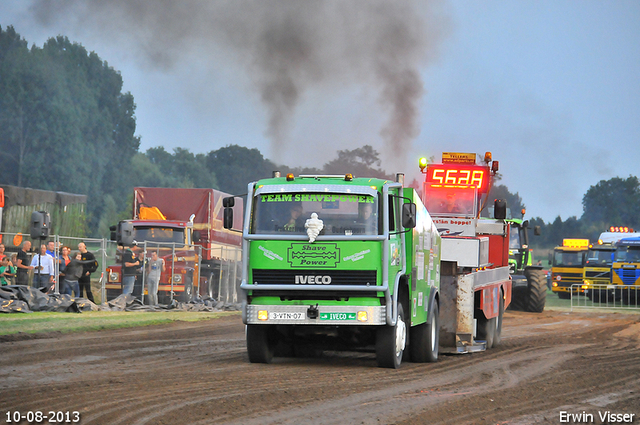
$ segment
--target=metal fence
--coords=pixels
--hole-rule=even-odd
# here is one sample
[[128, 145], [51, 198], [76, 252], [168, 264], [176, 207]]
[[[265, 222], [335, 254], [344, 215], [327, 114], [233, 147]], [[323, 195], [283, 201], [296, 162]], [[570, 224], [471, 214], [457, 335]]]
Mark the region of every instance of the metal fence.
[[[241, 274], [241, 248], [224, 246], [210, 249], [207, 257], [213, 260], [202, 260], [205, 249], [198, 245], [193, 245], [187, 248], [196, 254], [191, 265], [195, 269], [201, 271], [198, 290], [193, 297], [209, 298], [226, 303], [237, 303]], [[105, 239], [82, 238], [53, 235], [43, 240], [31, 239], [30, 236], [17, 233], [0, 233], [0, 241], [5, 247], [5, 255], [10, 257], [21, 249], [22, 242], [29, 240], [33, 246], [28, 252], [30, 260], [39, 253], [39, 245], [54, 241], [57, 253], [64, 246], [69, 247], [71, 259], [78, 250], [78, 244], [82, 242], [86, 245], [87, 251], [92, 253], [98, 262], [98, 268], [91, 276], [91, 285], [95, 302], [102, 305], [108, 301], [106, 288], [107, 278], [107, 267], [121, 263], [121, 259], [116, 242]], [[176, 252], [176, 244], [163, 244], [146, 242], [140, 245], [144, 261], [150, 259], [152, 250], [162, 248], [171, 252], [170, 259], [165, 262], [167, 271], [174, 272], [177, 257]], [[143, 302], [147, 303], [146, 294], [146, 285], [142, 284], [133, 294]], [[54, 292], [59, 293], [61, 288], [59, 277], [58, 263], [54, 262], [56, 268], [55, 273]], [[140, 282], [146, 282], [147, 269], [141, 266], [140, 272], [141, 278]], [[33, 285], [34, 279], [33, 271], [29, 271], [29, 285]], [[186, 248], [179, 244], [181, 250]], [[205, 284], [207, 289], [202, 290]]]
[[640, 310], [640, 286], [628, 285], [591, 285], [584, 295], [579, 293], [583, 284], [573, 284], [571, 290], [571, 310], [582, 308], [598, 309], [633, 310]]

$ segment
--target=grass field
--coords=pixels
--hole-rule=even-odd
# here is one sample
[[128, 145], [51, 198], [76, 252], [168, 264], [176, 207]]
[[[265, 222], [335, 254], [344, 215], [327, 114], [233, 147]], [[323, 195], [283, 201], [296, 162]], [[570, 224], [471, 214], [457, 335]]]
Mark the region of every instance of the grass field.
[[63, 332], [93, 331], [97, 330], [144, 326], [167, 323], [174, 321], [195, 321], [211, 319], [225, 315], [239, 314], [239, 312], [195, 312], [175, 311], [147, 312], [97, 311], [95, 312], [71, 313], [41, 312], [27, 313], [15, 313], [0, 315], [0, 335], [8, 335], [20, 333]]

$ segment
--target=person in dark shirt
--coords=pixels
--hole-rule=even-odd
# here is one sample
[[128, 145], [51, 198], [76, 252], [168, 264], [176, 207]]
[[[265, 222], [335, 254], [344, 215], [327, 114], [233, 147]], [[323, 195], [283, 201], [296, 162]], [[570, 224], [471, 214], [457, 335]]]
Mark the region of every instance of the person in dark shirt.
[[18, 251], [17, 255], [17, 259], [16, 268], [17, 266], [16, 283], [18, 285], [28, 285], [28, 271], [34, 268], [30, 264], [29, 257], [27, 253], [31, 247], [31, 241], [24, 241], [22, 244], [22, 248]]
[[81, 258], [83, 266], [83, 271], [82, 276], [78, 279], [79, 289], [79, 295], [82, 296], [83, 292], [83, 288], [86, 292], [86, 298], [95, 303], [91, 288], [91, 273], [95, 272], [97, 268], [98, 264], [93, 253], [89, 252], [83, 242], [78, 243], [78, 249], [81, 254]]
[[140, 261], [137, 254], [131, 248], [127, 248], [123, 254], [123, 262], [124, 266], [123, 271], [123, 294], [131, 294], [133, 291], [137, 272], [141, 265]]

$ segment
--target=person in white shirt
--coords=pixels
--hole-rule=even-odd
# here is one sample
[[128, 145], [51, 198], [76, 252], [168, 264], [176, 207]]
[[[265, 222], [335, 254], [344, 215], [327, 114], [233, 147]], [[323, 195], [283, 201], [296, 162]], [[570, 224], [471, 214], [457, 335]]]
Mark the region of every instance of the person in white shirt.
[[54, 276], [55, 270], [53, 257], [46, 252], [46, 245], [40, 245], [40, 255], [34, 255], [31, 261], [31, 265], [34, 270], [34, 287], [39, 288], [48, 286], [54, 282]]

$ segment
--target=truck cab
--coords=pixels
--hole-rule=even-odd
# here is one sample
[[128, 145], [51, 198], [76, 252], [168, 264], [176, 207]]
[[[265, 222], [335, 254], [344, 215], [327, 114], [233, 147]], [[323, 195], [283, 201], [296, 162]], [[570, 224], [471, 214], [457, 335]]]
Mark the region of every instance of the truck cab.
[[562, 245], [554, 248], [552, 259], [551, 280], [552, 278], [552, 291], [558, 294], [559, 298], [564, 299], [570, 299], [572, 294], [578, 295], [583, 294], [586, 288], [583, 282], [584, 268], [586, 254], [588, 250], [589, 243], [589, 239], [564, 239]]
[[617, 242], [612, 267], [612, 284], [616, 285], [616, 291], [620, 292], [623, 304], [637, 306], [639, 302], [640, 286], [640, 237], [634, 237], [632, 238], [624, 238]]
[[[158, 252], [158, 257], [164, 259], [166, 267], [166, 272], [162, 273], [158, 289], [159, 299], [163, 304], [174, 298], [184, 302], [189, 302], [193, 298], [195, 291], [199, 290], [198, 271], [198, 255], [193, 247], [193, 223], [181, 221], [163, 220], [127, 220], [119, 224], [126, 223], [132, 230], [131, 236], [133, 243], [131, 245], [135, 255], [139, 257], [143, 264], [145, 258], [149, 257], [152, 250]], [[125, 248], [121, 246], [118, 251], [116, 264], [107, 267], [107, 282], [105, 286], [107, 291], [107, 299], [113, 299], [122, 293], [122, 255]], [[135, 297], [141, 297], [145, 290], [143, 283], [145, 272], [141, 266], [138, 274], [134, 291]]]
[[[358, 178], [348, 174], [337, 176], [317, 175], [283, 176], [275, 172], [273, 177], [249, 183], [243, 232], [242, 317], [247, 327], [247, 348], [250, 362], [269, 363], [274, 356], [295, 356], [305, 352], [323, 350], [370, 350], [376, 352], [376, 360], [381, 367], [399, 368], [405, 352], [415, 361], [436, 361], [438, 351], [438, 291], [440, 279], [440, 237], [434, 224], [414, 189], [403, 187], [403, 176], [399, 175], [396, 181], [374, 178]], [[226, 200], [225, 229], [233, 225], [233, 199]]]

